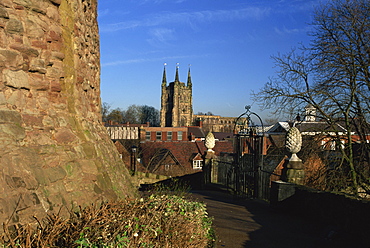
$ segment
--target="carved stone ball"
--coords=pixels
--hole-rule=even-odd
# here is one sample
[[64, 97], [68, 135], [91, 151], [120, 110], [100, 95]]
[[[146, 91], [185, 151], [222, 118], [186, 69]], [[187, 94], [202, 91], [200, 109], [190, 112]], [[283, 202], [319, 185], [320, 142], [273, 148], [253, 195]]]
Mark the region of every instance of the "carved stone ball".
[[208, 150], [212, 150], [214, 148], [215, 144], [215, 140], [214, 136], [212, 132], [210, 132], [206, 135], [205, 142], [205, 146]]
[[299, 152], [301, 149], [302, 141], [302, 137], [300, 131], [295, 127], [291, 127], [288, 131], [286, 135], [285, 146], [287, 150], [291, 153], [295, 154]]

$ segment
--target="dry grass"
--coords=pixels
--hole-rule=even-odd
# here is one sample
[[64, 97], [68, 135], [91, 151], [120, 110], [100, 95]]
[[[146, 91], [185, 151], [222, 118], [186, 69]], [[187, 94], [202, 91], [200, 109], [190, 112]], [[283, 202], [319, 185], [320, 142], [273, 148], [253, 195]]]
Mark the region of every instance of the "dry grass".
[[167, 194], [154, 194], [138, 199], [129, 199], [112, 203], [103, 203], [99, 207], [94, 205], [82, 209], [77, 213], [71, 213], [69, 219], [64, 219], [54, 214], [48, 215], [45, 219], [38, 221], [37, 227], [33, 229], [30, 225], [18, 226], [13, 226], [11, 232], [9, 226], [4, 226], [4, 232], [0, 238], [0, 247], [108, 247], [210, 247], [212, 242], [212, 220], [208, 218], [205, 205], [195, 201], [189, 201], [183, 196]]

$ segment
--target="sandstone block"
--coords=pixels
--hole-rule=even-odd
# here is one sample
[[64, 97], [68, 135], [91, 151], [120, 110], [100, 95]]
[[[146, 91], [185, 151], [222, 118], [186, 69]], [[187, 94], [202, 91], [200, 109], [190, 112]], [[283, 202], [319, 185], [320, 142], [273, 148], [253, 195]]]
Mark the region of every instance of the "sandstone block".
[[12, 177], [11, 179], [13, 183], [13, 186], [16, 188], [24, 188], [26, 187], [26, 183], [24, 181], [21, 177]]
[[20, 89], [20, 88], [29, 89], [30, 87], [28, 79], [28, 76], [26, 72], [20, 70], [18, 71], [13, 71], [8, 69], [4, 69], [3, 73], [4, 75], [5, 85], [15, 88]]
[[16, 19], [9, 19], [9, 20], [6, 24], [5, 31], [11, 34], [16, 34], [23, 35], [24, 31], [24, 30], [22, 22]]
[[7, 46], [9, 42], [8, 43], [8, 38], [5, 33], [4, 29], [5, 25], [3, 26], [1, 26], [1, 18], [0, 21], [0, 47], [5, 47]]
[[9, 19], [9, 17], [8, 13], [5, 8], [0, 7], [0, 18], [2, 18]]
[[16, 68], [14, 69], [20, 68], [23, 62], [23, 60], [19, 52], [13, 51], [12, 50], [0, 49], [0, 67], [7, 67]]
[[43, 125], [45, 126], [54, 127], [56, 126], [56, 121], [55, 123], [54, 119], [49, 116], [44, 116], [42, 120]]
[[0, 105], [2, 105], [6, 104], [6, 100], [5, 96], [3, 92], [0, 92]]
[[57, 132], [54, 136], [56, 141], [61, 144], [69, 144], [75, 141], [76, 141], [77, 137], [68, 129], [64, 129], [57, 131]]
[[54, 31], [54, 30], [50, 31], [48, 33], [47, 41], [51, 41], [49, 42], [56, 41], [60, 41], [61, 39], [61, 33], [57, 31], [60, 31], [58, 30]]
[[33, 193], [25, 195], [24, 200], [26, 205], [29, 206], [33, 206], [37, 205], [41, 203], [37, 194], [36, 193]]
[[26, 22], [25, 20], [25, 26], [26, 32], [28, 37], [33, 38], [37, 38], [39, 39], [43, 37], [44, 36], [44, 32], [42, 27], [36, 23], [31, 20], [27, 20]]
[[14, 4], [16, 4], [24, 7], [31, 8], [33, 5], [32, 1], [28, 0], [13, 0]]
[[65, 57], [64, 53], [56, 51], [55, 51], [51, 53], [52, 57], [53, 58], [59, 60], [63, 60]]
[[43, 41], [37, 40], [33, 40], [31, 43], [33, 47], [39, 48], [45, 50], [47, 49], [47, 43]]
[[37, 72], [42, 74], [46, 74], [47, 70], [45, 65], [45, 61], [42, 59], [34, 58], [36, 59], [32, 59], [30, 63], [29, 70], [31, 72]]
[[13, 3], [11, 0], [2, 0], [1, 2], [0, 0], [0, 5], [1, 5], [5, 7], [11, 8]]
[[10, 123], [20, 125], [21, 123], [21, 116], [19, 112], [15, 111], [6, 110], [2, 110], [1, 112], [0, 110], [0, 123]]
[[52, 42], [49, 46], [51, 51], [56, 51], [58, 52], [62, 50], [63, 48], [63, 44], [60, 42]]
[[63, 168], [59, 167], [54, 167], [52, 168], [46, 168], [45, 171], [46, 176], [47, 176], [51, 183], [64, 179], [67, 175], [66, 171]]
[[35, 5], [30, 9], [33, 11], [37, 13], [39, 13], [43, 15], [46, 15], [46, 10], [45, 10], [41, 7], [37, 5]]
[[0, 127], [0, 133], [5, 133], [10, 135], [16, 140], [20, 140], [24, 139], [26, 135], [25, 134], [25, 130], [21, 126], [14, 124], [1, 124]]
[[50, 0], [50, 2], [58, 6], [61, 4], [61, 0]]
[[94, 144], [95, 143], [85, 143], [81, 144], [81, 145], [85, 154], [86, 158], [88, 158], [88, 159], [96, 157], [97, 154], [96, 151]]
[[59, 81], [54, 80], [50, 82], [50, 88], [52, 92], [60, 92], [62, 90], [61, 85]]
[[83, 173], [88, 174], [94, 174], [94, 175], [98, 174], [98, 170], [96, 165], [89, 160], [82, 160], [81, 162], [80, 160], [80, 165], [81, 163]]
[[22, 118], [24, 123], [28, 126], [39, 126], [39, 127], [43, 126], [43, 121], [42, 123], [43, 118], [42, 116], [26, 114], [22, 114]]
[[10, 49], [11, 48], [20, 52], [28, 56], [34, 57], [38, 57], [39, 55], [39, 54], [38, 50], [29, 46], [22, 44], [18, 43], [14, 43], [10, 45]]
[[48, 7], [46, 10], [46, 14], [49, 18], [53, 20], [58, 21], [60, 20], [60, 15], [59, 17], [58, 9], [54, 7]]
[[58, 68], [55, 66], [47, 68], [47, 72], [46, 73], [47, 77], [57, 79], [61, 77], [62, 77], [62, 70]]

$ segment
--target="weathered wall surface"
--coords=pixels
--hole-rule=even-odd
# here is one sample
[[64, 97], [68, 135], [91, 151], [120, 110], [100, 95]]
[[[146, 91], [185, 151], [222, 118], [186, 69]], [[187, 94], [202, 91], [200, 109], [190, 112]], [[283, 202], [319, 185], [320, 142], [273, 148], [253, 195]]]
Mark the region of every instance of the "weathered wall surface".
[[32, 222], [32, 215], [41, 216], [48, 211], [58, 209], [63, 205], [70, 207], [100, 200], [111, 200], [133, 194], [133, 189], [126, 169], [101, 123], [99, 41], [97, 21], [97, 0], [0, 0], [0, 222]]

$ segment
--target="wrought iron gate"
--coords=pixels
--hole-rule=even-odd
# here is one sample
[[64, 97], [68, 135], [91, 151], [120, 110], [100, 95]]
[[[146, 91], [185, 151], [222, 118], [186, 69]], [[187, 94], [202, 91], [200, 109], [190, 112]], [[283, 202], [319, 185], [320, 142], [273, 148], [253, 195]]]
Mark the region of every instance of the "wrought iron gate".
[[[217, 168], [218, 172], [217, 179], [217, 183], [222, 184], [234, 191], [236, 195], [243, 196], [250, 198], [256, 198], [265, 200], [269, 200], [270, 196], [270, 178], [277, 164], [273, 163], [265, 163], [266, 153], [266, 137], [264, 131], [264, 127], [261, 118], [255, 113], [250, 111], [250, 107], [246, 106], [247, 111], [238, 117], [235, 122], [235, 126], [243, 126], [238, 121], [242, 116], [246, 116], [246, 127], [243, 132], [234, 135], [234, 146], [235, 156], [233, 162], [227, 161], [217, 161]], [[261, 121], [261, 126], [252, 125], [251, 115], [255, 115]]]

